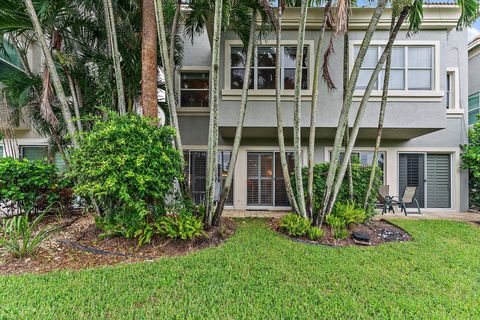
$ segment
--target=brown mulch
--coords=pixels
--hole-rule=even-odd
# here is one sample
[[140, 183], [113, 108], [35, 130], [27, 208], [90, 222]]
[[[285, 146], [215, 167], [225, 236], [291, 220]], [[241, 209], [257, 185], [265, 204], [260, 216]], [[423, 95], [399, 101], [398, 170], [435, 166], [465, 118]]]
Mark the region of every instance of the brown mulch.
[[[347, 238], [340, 240], [333, 239], [333, 233], [331, 229], [328, 225], [323, 225], [322, 228], [325, 232], [325, 236], [317, 241], [312, 241], [306, 237], [295, 238], [288, 235], [279, 227], [280, 219], [272, 219], [270, 225], [272, 229], [288, 237], [298, 241], [313, 244], [332, 246], [362, 246], [369, 245], [374, 246], [389, 242], [401, 242], [410, 241], [414, 238], [404, 230], [392, 224], [385, 220], [372, 221], [362, 224], [354, 224], [349, 229], [350, 234]], [[356, 242], [353, 238], [352, 235], [354, 231], [368, 234], [370, 238], [369, 244], [361, 243]]]
[[[81, 216], [70, 217], [57, 221], [53, 218], [49, 219], [48, 224], [62, 225], [61, 230], [44, 242], [34, 256], [19, 260], [7, 255], [0, 257], [0, 274], [45, 273], [52, 271], [64, 269], [77, 270], [94, 267], [153, 260], [161, 257], [176, 256], [184, 255], [204, 248], [218, 246], [235, 233], [235, 224], [232, 219], [223, 218], [219, 227], [215, 227], [208, 231], [208, 237], [201, 237], [188, 241], [165, 239], [155, 237], [150, 243], [137, 248], [137, 240], [118, 237], [99, 239], [101, 232], [95, 226], [93, 217], [89, 213]], [[71, 243], [117, 254], [124, 254], [128, 256], [92, 253], [80, 250]]]

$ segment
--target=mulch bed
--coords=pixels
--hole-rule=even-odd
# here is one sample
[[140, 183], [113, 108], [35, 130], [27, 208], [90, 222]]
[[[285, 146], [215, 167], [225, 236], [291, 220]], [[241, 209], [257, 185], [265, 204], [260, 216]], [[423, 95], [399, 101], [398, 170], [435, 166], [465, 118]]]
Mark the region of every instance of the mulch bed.
[[[99, 240], [100, 231], [95, 227], [94, 218], [89, 214], [79, 216], [73, 216], [57, 221], [53, 218], [49, 218], [48, 224], [60, 224], [63, 228], [42, 244], [40, 248], [34, 256], [19, 260], [7, 255], [0, 257], [0, 274], [44, 273], [56, 270], [66, 269], [77, 270], [93, 267], [152, 260], [162, 257], [184, 255], [208, 247], [218, 246], [235, 233], [235, 224], [232, 219], [223, 218], [219, 227], [215, 227], [208, 231], [208, 237], [201, 237], [188, 241], [165, 239], [155, 237], [151, 243], [137, 248], [137, 240], [115, 237]], [[92, 248], [96, 253], [89, 252]]]
[[[340, 240], [335, 240], [333, 237], [333, 232], [329, 226], [325, 225], [321, 228], [325, 231], [325, 236], [317, 241], [312, 241], [305, 237], [295, 238], [288, 235], [279, 227], [280, 221], [279, 219], [272, 219], [270, 225], [272, 229], [296, 241], [311, 244], [333, 246], [337, 247], [348, 246], [363, 246], [367, 245], [374, 246], [389, 242], [402, 242], [409, 241], [413, 239], [406, 231], [392, 224], [385, 220], [372, 221], [362, 224], [354, 224], [349, 228], [350, 234], [347, 238]], [[369, 235], [370, 240], [368, 244], [356, 242], [352, 236], [353, 232], [357, 232]]]

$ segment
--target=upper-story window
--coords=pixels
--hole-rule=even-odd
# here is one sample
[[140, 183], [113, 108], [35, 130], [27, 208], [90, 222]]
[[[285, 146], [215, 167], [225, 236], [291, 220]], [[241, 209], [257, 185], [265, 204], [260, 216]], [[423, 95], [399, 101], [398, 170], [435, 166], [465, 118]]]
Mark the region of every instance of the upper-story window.
[[474, 94], [469, 96], [468, 105], [468, 125], [472, 125], [477, 122], [477, 116], [480, 112], [480, 93], [476, 93]]
[[[259, 90], [276, 89], [275, 73], [276, 59], [276, 46], [259, 46], [256, 50], [253, 66], [251, 73], [251, 82], [249, 88]], [[289, 90], [294, 90], [296, 59], [296, 47], [284, 45], [282, 49], [281, 65], [282, 89]], [[246, 58], [242, 47], [238, 46], [232, 46], [230, 53], [230, 75], [231, 79], [230, 86], [231, 89], [243, 89]], [[308, 46], [305, 46], [304, 49], [302, 65], [302, 89], [305, 90], [308, 88]]]
[[[392, 51], [391, 68], [389, 84], [389, 90], [433, 90], [434, 86], [434, 63], [433, 46], [393, 46]], [[356, 89], [365, 90], [378, 61], [384, 49], [384, 46], [376, 45], [371, 45], [367, 51], [359, 76]], [[377, 81], [374, 86], [374, 90], [382, 90], [385, 71], [385, 65], [379, 76]], [[355, 58], [357, 56], [360, 45], [354, 47]]]
[[180, 74], [180, 107], [190, 107], [209, 108], [209, 72], [201, 71], [182, 71]]

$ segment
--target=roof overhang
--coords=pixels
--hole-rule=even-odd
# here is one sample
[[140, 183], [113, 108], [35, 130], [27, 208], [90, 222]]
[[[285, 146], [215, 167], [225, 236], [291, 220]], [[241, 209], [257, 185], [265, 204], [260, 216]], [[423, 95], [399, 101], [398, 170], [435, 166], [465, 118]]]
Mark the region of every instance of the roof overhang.
[[[457, 5], [451, 4], [426, 4], [424, 10], [424, 14], [421, 29], [440, 29], [449, 30], [455, 28], [462, 11]], [[366, 30], [375, 8], [353, 8], [349, 23], [350, 30]], [[300, 8], [285, 8], [282, 20], [282, 28], [287, 29], [292, 29], [298, 27]], [[307, 29], [316, 29], [321, 27], [323, 19], [323, 8], [308, 8]], [[378, 24], [377, 29], [383, 29], [388, 30], [390, 27], [392, 12], [392, 8], [386, 8]], [[408, 23], [404, 23], [403, 28], [408, 29]]]
[[479, 54], [480, 54], [480, 36], [479, 36], [469, 43], [468, 48], [468, 58], [470, 59], [474, 57]]

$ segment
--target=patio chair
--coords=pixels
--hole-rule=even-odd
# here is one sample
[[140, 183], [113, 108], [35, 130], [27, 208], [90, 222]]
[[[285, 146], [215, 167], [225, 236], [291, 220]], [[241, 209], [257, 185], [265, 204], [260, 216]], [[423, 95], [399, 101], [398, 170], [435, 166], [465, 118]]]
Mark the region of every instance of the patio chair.
[[395, 213], [392, 203], [392, 198], [389, 194], [389, 185], [383, 185], [379, 187], [378, 192], [378, 197], [377, 197], [379, 204], [382, 209], [382, 215], [386, 213], [388, 211]]
[[[402, 198], [398, 197], [392, 197], [391, 201], [392, 205], [398, 205], [403, 212], [404, 212], [405, 216], [407, 216], [407, 205], [414, 204], [418, 210], [418, 214], [421, 214], [421, 212], [418, 201], [415, 196], [416, 196], [417, 187], [406, 187], [404, 190]], [[398, 200], [393, 199], [398, 198]]]

